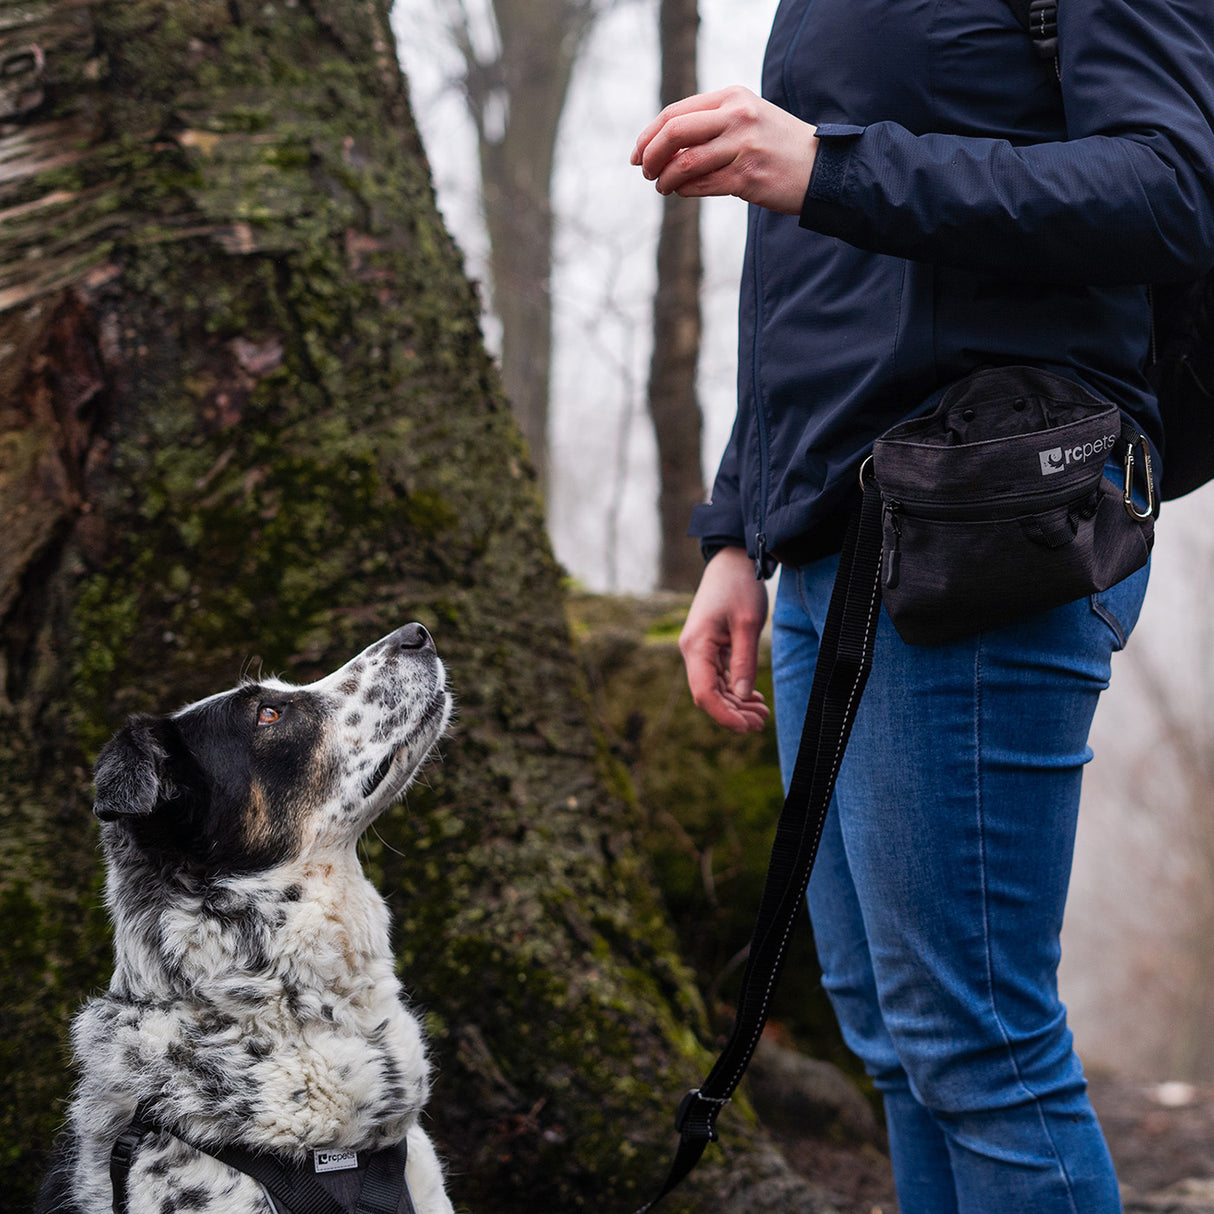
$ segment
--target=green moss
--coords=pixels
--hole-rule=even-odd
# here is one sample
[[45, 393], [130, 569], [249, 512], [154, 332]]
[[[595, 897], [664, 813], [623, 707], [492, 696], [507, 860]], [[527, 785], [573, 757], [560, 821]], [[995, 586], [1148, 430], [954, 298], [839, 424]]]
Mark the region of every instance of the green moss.
[[686, 620], [686, 611], [684, 607], [676, 610], [666, 612], [647, 626], [644, 634], [646, 641], [661, 643], [677, 641]]
[[[81, 582], [76, 603], [73, 633], [76, 638], [75, 667], [80, 694], [72, 706], [74, 731], [86, 753], [95, 754], [113, 729], [115, 723], [106, 719], [103, 708], [110, 700], [111, 688], [140, 629], [139, 596], [131, 588], [115, 593], [110, 579], [99, 577]], [[138, 570], [131, 570], [134, 583], [138, 583]]]
[[[646, 821], [643, 838], [678, 933], [681, 951], [694, 965], [697, 981], [723, 1030], [733, 1021], [731, 1005], [741, 976], [730, 963], [749, 940], [762, 891], [783, 795], [774, 730], [738, 737], [718, 728], [692, 704], [676, 643], [689, 601], [672, 602], [669, 595], [640, 600], [602, 596], [576, 596], [569, 604], [575, 632], [613, 759], [622, 763], [635, 786]], [[854, 1059], [843, 1045], [820, 982], [807, 919], [795, 936], [773, 1006], [773, 1016], [806, 1051], [835, 1062], [860, 1079]], [[771, 703], [770, 675], [762, 661], [759, 688]]]

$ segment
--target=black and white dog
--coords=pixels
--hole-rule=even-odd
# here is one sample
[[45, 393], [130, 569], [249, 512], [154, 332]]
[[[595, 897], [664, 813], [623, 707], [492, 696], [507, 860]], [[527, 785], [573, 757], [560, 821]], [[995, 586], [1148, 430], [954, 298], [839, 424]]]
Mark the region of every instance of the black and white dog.
[[277, 1207], [257, 1180], [207, 1153], [232, 1148], [295, 1166], [322, 1159], [331, 1165], [405, 1141], [408, 1187], [418, 1214], [450, 1214], [441, 1167], [418, 1118], [428, 1094], [428, 1067], [418, 1021], [402, 1003], [389, 944], [386, 904], [361, 871], [355, 845], [373, 819], [401, 796], [447, 725], [451, 706], [442, 663], [425, 628], [411, 623], [379, 641], [333, 674], [304, 687], [273, 680], [247, 683], [163, 718], [135, 717], [102, 750], [93, 773], [107, 869], [107, 899], [114, 925], [115, 970], [108, 992], [86, 1004], [73, 1022], [73, 1047], [80, 1075], [59, 1157], [44, 1188], [39, 1209], [111, 1214], [111, 1150], [141, 1107], [153, 1110], [156, 1128], [139, 1139], [124, 1177], [129, 1214], [271, 1214]]

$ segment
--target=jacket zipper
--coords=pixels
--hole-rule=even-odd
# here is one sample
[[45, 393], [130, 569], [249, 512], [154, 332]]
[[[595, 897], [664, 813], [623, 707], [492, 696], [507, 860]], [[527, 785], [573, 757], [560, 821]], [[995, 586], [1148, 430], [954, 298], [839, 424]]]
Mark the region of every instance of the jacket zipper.
[[758, 347], [762, 324], [762, 292], [760, 286], [762, 278], [762, 242], [759, 230], [764, 221], [764, 212], [756, 210], [754, 221], [754, 251], [755, 327], [752, 339], [752, 386], [757, 433], [760, 453], [759, 478], [759, 509], [755, 539], [755, 564], [757, 580], [765, 580], [767, 559], [765, 527], [769, 489], [769, 443], [763, 397], [758, 371], [760, 364]]
[[755, 577], [761, 581], [765, 579], [766, 551], [766, 537], [764, 531], [758, 531], [756, 535]]

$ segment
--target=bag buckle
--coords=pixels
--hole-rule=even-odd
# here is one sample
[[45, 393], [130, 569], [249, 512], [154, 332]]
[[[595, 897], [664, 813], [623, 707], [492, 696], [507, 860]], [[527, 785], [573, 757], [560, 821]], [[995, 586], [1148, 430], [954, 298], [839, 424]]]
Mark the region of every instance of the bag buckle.
[[[1154, 482], [1149, 446], [1144, 436], [1138, 433], [1131, 441], [1127, 442], [1124, 463], [1123, 505], [1130, 517], [1139, 522], [1149, 520], [1155, 515], [1156, 509]], [[1135, 446], [1140, 446], [1142, 450], [1142, 459], [1146, 482], [1147, 504], [1145, 512], [1139, 510], [1133, 499], [1133, 488], [1135, 465]]]

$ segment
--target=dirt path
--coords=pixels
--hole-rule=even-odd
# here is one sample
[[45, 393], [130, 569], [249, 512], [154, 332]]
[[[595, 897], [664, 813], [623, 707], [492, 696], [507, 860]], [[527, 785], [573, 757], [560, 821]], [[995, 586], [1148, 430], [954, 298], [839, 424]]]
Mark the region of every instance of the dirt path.
[[[1090, 1091], [1118, 1168], [1126, 1214], [1214, 1214], [1214, 1087], [1187, 1088], [1176, 1085], [1150, 1085], [1104, 1077], [1091, 1080]], [[834, 1145], [820, 1141], [784, 1137], [782, 1143], [791, 1165], [835, 1194], [839, 1214], [897, 1214], [888, 1160], [874, 1148]]]
[[1106, 1132], [1122, 1184], [1126, 1214], [1214, 1214], [1214, 1087], [1188, 1088], [1182, 1085], [1145, 1085], [1125, 1080], [1098, 1078], [1090, 1082], [1091, 1096]]

